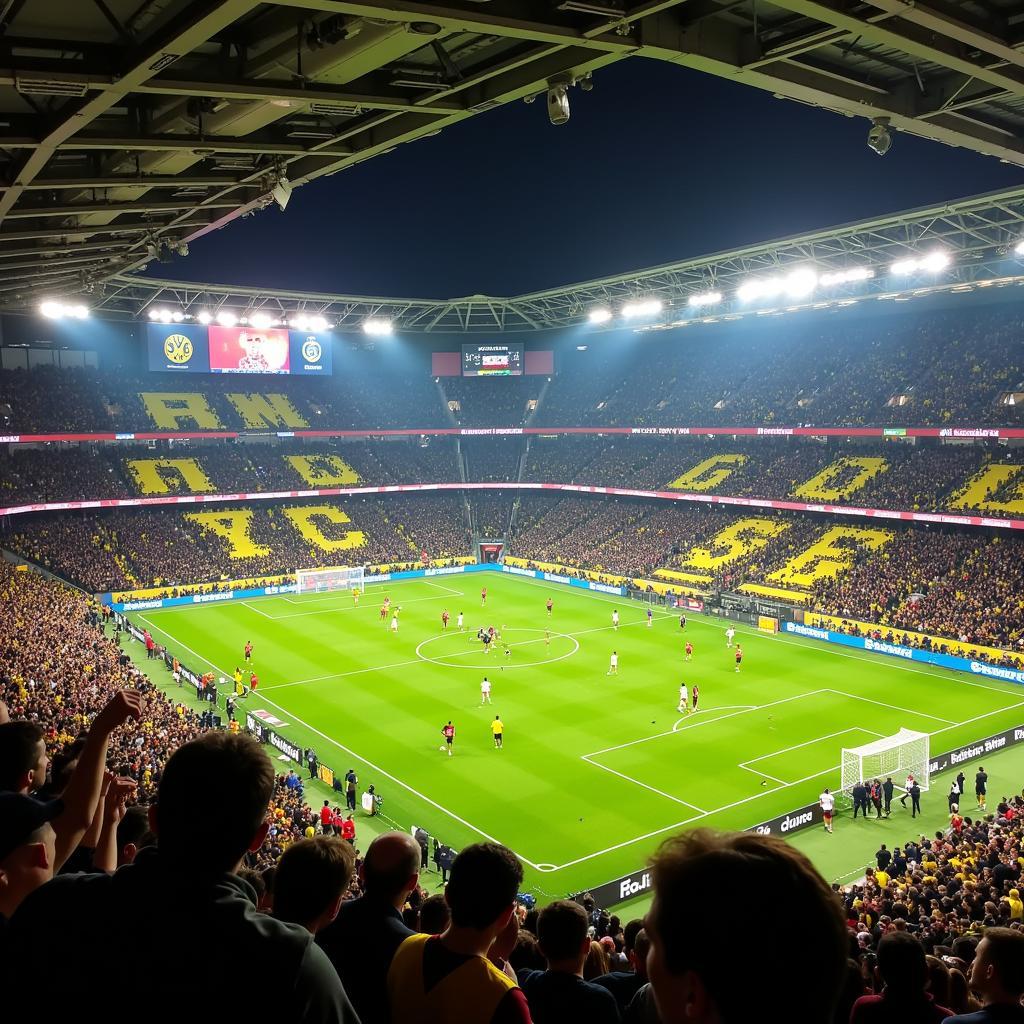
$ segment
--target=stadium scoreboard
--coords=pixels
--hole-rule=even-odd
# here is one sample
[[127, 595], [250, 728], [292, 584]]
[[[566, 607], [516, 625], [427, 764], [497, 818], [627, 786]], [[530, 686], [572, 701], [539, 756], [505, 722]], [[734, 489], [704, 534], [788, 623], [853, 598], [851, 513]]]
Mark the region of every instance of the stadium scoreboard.
[[517, 376], [523, 374], [524, 348], [522, 344], [496, 343], [492, 344], [468, 344], [462, 346], [462, 375], [466, 377], [473, 376]]

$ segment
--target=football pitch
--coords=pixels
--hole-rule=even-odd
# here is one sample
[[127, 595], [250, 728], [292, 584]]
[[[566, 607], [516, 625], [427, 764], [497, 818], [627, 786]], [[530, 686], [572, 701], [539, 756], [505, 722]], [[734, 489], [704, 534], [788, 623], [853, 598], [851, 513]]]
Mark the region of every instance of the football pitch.
[[[277, 730], [342, 774], [351, 767], [384, 798], [383, 812], [406, 828], [415, 823], [455, 848], [487, 837], [514, 848], [526, 867], [528, 888], [559, 897], [639, 869], [662, 838], [688, 827], [746, 828], [815, 800], [824, 786], [839, 787], [840, 748], [860, 745], [907, 728], [929, 733], [933, 754], [1024, 722], [1024, 695], [1019, 687], [784, 635], [773, 636], [735, 625], [745, 656], [739, 673], [724, 638], [727, 622], [689, 613], [684, 633], [676, 615], [656, 606], [648, 628], [645, 604], [520, 577], [484, 573], [370, 585], [356, 607], [350, 592], [282, 596], [134, 614], [188, 666], [231, 677], [251, 639], [259, 692], [239, 703], [240, 711], [263, 709], [284, 723]], [[699, 711], [684, 716], [677, 711], [680, 682], [700, 687]], [[397, 636], [379, 614], [384, 595], [401, 608]], [[493, 625], [505, 640], [486, 654], [475, 631]], [[451, 719], [457, 730], [452, 757], [443, 752], [441, 729]], [[503, 749], [495, 749], [490, 730], [496, 714], [505, 725]], [[492, 705], [481, 705], [481, 679], [492, 681]], [[924, 798], [945, 807], [945, 783]], [[618, 675], [608, 675], [611, 652], [618, 652]], [[892, 838], [910, 838], [910, 820]], [[693, 645], [692, 661], [683, 660], [686, 641]], [[850, 869], [864, 863], [851, 854]], [[455, 626], [462, 611], [466, 629]], [[452, 620], [442, 629], [445, 608]]]

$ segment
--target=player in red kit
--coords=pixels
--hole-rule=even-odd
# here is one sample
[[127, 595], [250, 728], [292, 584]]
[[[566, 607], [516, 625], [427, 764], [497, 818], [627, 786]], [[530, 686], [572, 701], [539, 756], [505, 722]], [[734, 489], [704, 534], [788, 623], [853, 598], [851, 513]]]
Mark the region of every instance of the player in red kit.
[[386, 621], [388, 613], [388, 608], [386, 604], [381, 607], [379, 615], [380, 620], [386, 624]]
[[445, 630], [447, 630], [450, 616], [448, 610], [444, 609], [442, 612], [441, 617], [443, 628]]
[[735, 672], [739, 673], [743, 656], [742, 649], [738, 643], [735, 650]]
[[247, 641], [244, 647], [244, 661], [251, 661], [251, 657], [253, 648], [251, 641]]
[[455, 728], [451, 720], [443, 727], [441, 731], [446, 743], [440, 747], [442, 752], [447, 748], [448, 756], [452, 756], [452, 747], [455, 734]]
[[547, 615], [549, 618], [552, 616], [553, 604], [553, 600], [550, 598], [548, 598], [546, 604]]
[[482, 587], [481, 594], [481, 605], [484, 606], [486, 605], [487, 593], [487, 589]]
[[258, 682], [259, 682], [257, 674], [253, 671], [250, 677], [250, 689], [252, 693], [255, 693], [258, 687]]
[[691, 661], [692, 657], [693, 650], [691, 641], [685, 644], [685, 661]]
[[695, 684], [692, 688], [692, 711], [696, 712], [698, 708], [699, 694], [699, 687]]

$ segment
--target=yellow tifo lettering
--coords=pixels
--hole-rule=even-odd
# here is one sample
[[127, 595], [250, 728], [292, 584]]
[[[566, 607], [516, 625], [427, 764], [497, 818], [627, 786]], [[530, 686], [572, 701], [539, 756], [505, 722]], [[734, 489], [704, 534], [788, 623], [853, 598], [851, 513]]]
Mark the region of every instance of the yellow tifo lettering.
[[250, 509], [238, 509], [233, 510], [187, 513], [185, 519], [196, 522], [204, 534], [212, 534], [227, 542], [229, 558], [237, 559], [264, 556], [271, 553], [271, 549], [264, 545], [256, 543], [251, 536], [251, 529], [254, 511]]
[[842, 526], [831, 528], [816, 542], [781, 568], [767, 575], [767, 582], [807, 587], [822, 579], [834, 577], [852, 568], [859, 547], [877, 551], [893, 539], [892, 532], [880, 529]]
[[762, 518], [746, 518], [735, 522], [718, 533], [707, 547], [693, 547], [679, 562], [684, 568], [715, 569], [746, 555], [766, 547], [772, 539], [790, 527], [788, 523]]
[[337, 455], [286, 455], [285, 460], [307, 484], [314, 487], [347, 486], [357, 484], [360, 479], [356, 471]]
[[[998, 463], [986, 466], [969, 480], [967, 484], [955, 497], [951, 503], [953, 507], [1024, 514], [1024, 466]], [[995, 500], [992, 495], [1001, 488], [1003, 492], [1003, 500]]]
[[286, 395], [275, 393], [228, 393], [227, 397], [241, 417], [245, 427], [256, 429], [266, 427], [293, 429], [305, 428], [309, 426], [307, 421], [292, 404]]
[[321, 521], [327, 528], [342, 526], [351, 522], [347, 514], [335, 506], [319, 505], [283, 509], [284, 513], [307, 542], [325, 551], [332, 552], [355, 549], [366, 545], [366, 535], [361, 531], [353, 530], [343, 531], [331, 530], [332, 535], [341, 532], [340, 536], [329, 536], [321, 526]]
[[142, 392], [140, 397], [151, 419], [158, 428], [166, 430], [173, 430], [191, 427], [195, 429], [222, 429], [223, 425], [203, 394], [199, 393], [162, 393]]
[[748, 456], [740, 454], [718, 454], [705, 459], [671, 482], [668, 488], [697, 492], [706, 492], [715, 489], [747, 461]]
[[795, 489], [794, 495], [802, 499], [831, 502], [838, 501], [851, 495], [860, 489], [874, 477], [890, 468], [887, 460], [881, 457], [853, 456], [845, 456], [838, 459]]
[[193, 493], [212, 492], [215, 488], [195, 458], [182, 458], [180, 459], [127, 459], [126, 464], [140, 492], [146, 495], [165, 494], [182, 491]]

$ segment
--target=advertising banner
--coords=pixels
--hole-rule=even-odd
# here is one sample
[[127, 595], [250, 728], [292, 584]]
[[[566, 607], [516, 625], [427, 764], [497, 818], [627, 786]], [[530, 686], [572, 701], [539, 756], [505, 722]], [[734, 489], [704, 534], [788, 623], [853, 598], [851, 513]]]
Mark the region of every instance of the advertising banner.
[[278, 328], [257, 329], [250, 326], [232, 327], [210, 326], [209, 330], [209, 367], [212, 373], [226, 373], [284, 374], [290, 371], [290, 344], [289, 333], [286, 329]]
[[319, 375], [324, 376], [332, 374], [332, 352], [330, 334], [318, 334], [313, 332], [292, 330], [288, 332], [290, 353], [289, 357], [290, 373], [298, 375]]
[[148, 323], [146, 327], [146, 336], [149, 371], [204, 373], [209, 371], [207, 330], [204, 326], [176, 324]]

